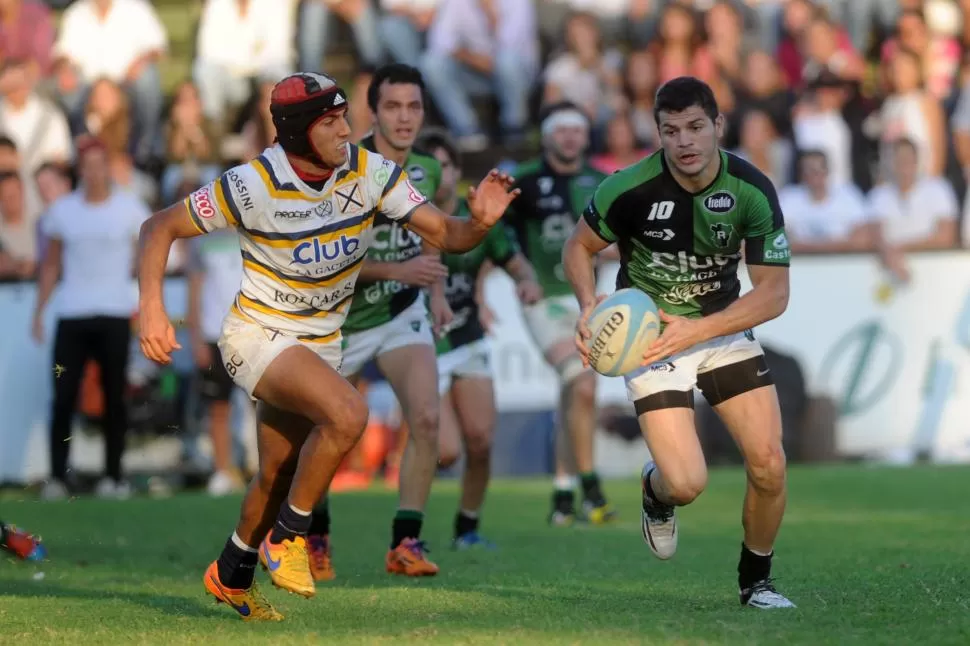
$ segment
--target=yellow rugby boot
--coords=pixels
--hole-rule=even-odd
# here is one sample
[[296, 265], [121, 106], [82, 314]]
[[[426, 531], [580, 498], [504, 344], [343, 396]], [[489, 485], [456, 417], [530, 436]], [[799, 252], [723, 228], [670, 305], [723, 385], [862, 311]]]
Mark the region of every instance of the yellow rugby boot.
[[306, 539], [302, 536], [296, 536], [293, 540], [285, 539], [279, 544], [271, 543], [268, 534], [259, 547], [259, 559], [263, 567], [268, 573], [273, 584], [277, 587], [298, 595], [309, 598], [315, 595], [315, 589], [314, 581], [310, 568]]

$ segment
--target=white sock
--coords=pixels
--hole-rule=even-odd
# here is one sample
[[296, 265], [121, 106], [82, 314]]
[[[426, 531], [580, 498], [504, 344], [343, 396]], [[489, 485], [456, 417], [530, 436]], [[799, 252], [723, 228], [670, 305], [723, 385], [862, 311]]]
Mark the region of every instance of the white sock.
[[249, 546], [244, 542], [242, 540], [234, 530], [231, 539], [232, 541], [237, 547], [246, 552], [254, 553], [258, 550]]
[[301, 516], [306, 517], [311, 515], [312, 511], [305, 511], [294, 506], [288, 503], [291, 510], [295, 513]]
[[460, 509], [460, 514], [466, 517], [474, 519], [478, 518], [479, 512], [477, 511], [469, 511], [464, 509]]
[[751, 549], [752, 548], [747, 548], [749, 551], [758, 556], [765, 557], [770, 556], [773, 554], [773, 550], [769, 551], [770, 552], [765, 553]]
[[579, 482], [577, 476], [573, 475], [569, 475], [563, 476], [557, 475], [554, 480], [554, 488], [558, 491], [574, 491], [577, 487]]

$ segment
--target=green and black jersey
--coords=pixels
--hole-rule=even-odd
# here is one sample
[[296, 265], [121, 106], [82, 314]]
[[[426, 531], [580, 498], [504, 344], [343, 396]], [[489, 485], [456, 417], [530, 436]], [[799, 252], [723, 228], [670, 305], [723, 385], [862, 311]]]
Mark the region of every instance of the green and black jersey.
[[572, 294], [571, 288], [565, 277], [562, 266], [562, 250], [597, 187], [606, 175], [586, 165], [576, 174], [564, 175], [556, 173], [543, 157], [520, 165], [515, 173], [516, 185], [522, 192], [513, 202], [503, 219], [504, 224], [513, 231], [522, 250], [533, 266], [545, 297], [552, 297]]
[[[352, 333], [374, 328], [390, 321], [413, 303], [421, 293], [421, 289], [392, 280], [372, 282], [358, 281], [355, 287], [355, 294], [346, 320], [342, 328], [345, 333]], [[422, 239], [400, 224], [390, 220], [378, 212], [375, 217], [367, 259], [380, 262], [403, 262], [421, 254]], [[441, 167], [438, 161], [431, 155], [413, 149], [404, 163], [404, 170], [413, 186], [429, 199], [433, 200], [441, 182]], [[359, 146], [371, 151], [377, 151], [372, 136], [361, 141]]]
[[650, 295], [659, 307], [672, 314], [690, 317], [705, 316], [724, 309], [739, 297], [740, 287], [737, 271], [743, 245], [745, 262], [751, 265], [789, 266], [791, 253], [784, 229], [783, 216], [774, 187], [766, 176], [749, 163], [730, 153], [721, 151], [721, 170], [711, 185], [698, 193], [691, 193], [679, 185], [671, 174], [662, 152], [658, 151], [644, 160], [608, 177], [598, 188], [584, 215], [586, 222], [604, 241], [619, 244], [621, 263], [616, 288], [636, 287]]
[[[475, 298], [475, 287], [481, 267], [486, 259], [503, 268], [519, 251], [519, 247], [508, 231], [504, 227], [494, 226], [486, 235], [482, 242], [474, 248], [463, 254], [442, 253], [442, 261], [447, 267], [449, 271], [446, 288], [447, 301], [455, 316], [447, 334], [438, 340], [436, 348], [439, 355], [484, 338], [484, 331], [479, 320], [479, 308]], [[466, 202], [462, 199], [454, 216], [462, 218], [471, 217]]]

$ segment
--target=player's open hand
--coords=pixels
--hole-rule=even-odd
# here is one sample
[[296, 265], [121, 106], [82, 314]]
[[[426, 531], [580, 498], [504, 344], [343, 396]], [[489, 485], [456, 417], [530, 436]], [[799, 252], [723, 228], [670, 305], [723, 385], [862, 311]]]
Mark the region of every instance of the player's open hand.
[[454, 320], [454, 313], [447, 301], [443, 296], [435, 296], [430, 297], [430, 312], [432, 320], [432, 329], [436, 338], [439, 338], [449, 331], [450, 327]]
[[599, 295], [594, 302], [583, 309], [576, 325], [575, 345], [582, 359], [584, 367], [589, 367], [589, 352], [588, 341], [591, 337], [591, 332], [588, 326], [588, 319], [593, 311], [606, 297], [606, 295]]
[[665, 326], [661, 334], [648, 349], [644, 355], [642, 365], [646, 366], [665, 359], [705, 341], [710, 338], [703, 319], [691, 319], [681, 316], [671, 315], [660, 308], [659, 313], [661, 321]]
[[171, 361], [171, 353], [177, 349], [181, 349], [181, 345], [176, 340], [175, 330], [168, 317], [163, 306], [159, 305], [143, 307], [139, 310], [138, 323], [141, 350], [147, 358], [161, 365], [169, 365]]
[[521, 189], [512, 189], [515, 179], [509, 175], [494, 169], [475, 187], [470, 187], [468, 191], [467, 202], [473, 220], [487, 228], [491, 228], [500, 219], [514, 199], [521, 193]]

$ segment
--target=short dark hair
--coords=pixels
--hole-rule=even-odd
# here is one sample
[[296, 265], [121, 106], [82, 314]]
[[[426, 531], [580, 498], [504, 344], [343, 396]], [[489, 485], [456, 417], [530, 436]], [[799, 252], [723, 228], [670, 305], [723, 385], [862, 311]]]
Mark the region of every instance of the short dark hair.
[[654, 112], [655, 121], [659, 125], [661, 112], [676, 113], [682, 112], [692, 107], [700, 107], [709, 118], [713, 121], [718, 117], [719, 109], [712, 88], [705, 82], [697, 78], [689, 76], [681, 76], [673, 79], [663, 84], [658, 90], [655, 97]]
[[454, 141], [447, 131], [443, 129], [436, 128], [429, 129], [420, 137], [420, 147], [427, 152], [432, 154], [438, 149], [443, 150], [455, 167], [461, 168], [461, 155]]
[[422, 75], [417, 68], [401, 63], [394, 63], [380, 67], [375, 71], [368, 87], [367, 98], [368, 104], [372, 112], [376, 112], [380, 97], [380, 88], [386, 82], [390, 84], [413, 84], [420, 88], [423, 101], [425, 94], [425, 86]]
[[16, 152], [18, 149], [16, 143], [9, 137], [5, 135], [0, 135], [0, 148], [8, 148], [12, 149]]
[[806, 148], [798, 151], [797, 158], [799, 166], [804, 160], [813, 157], [821, 159], [827, 170], [828, 168], [828, 156], [826, 152], [819, 148]]

